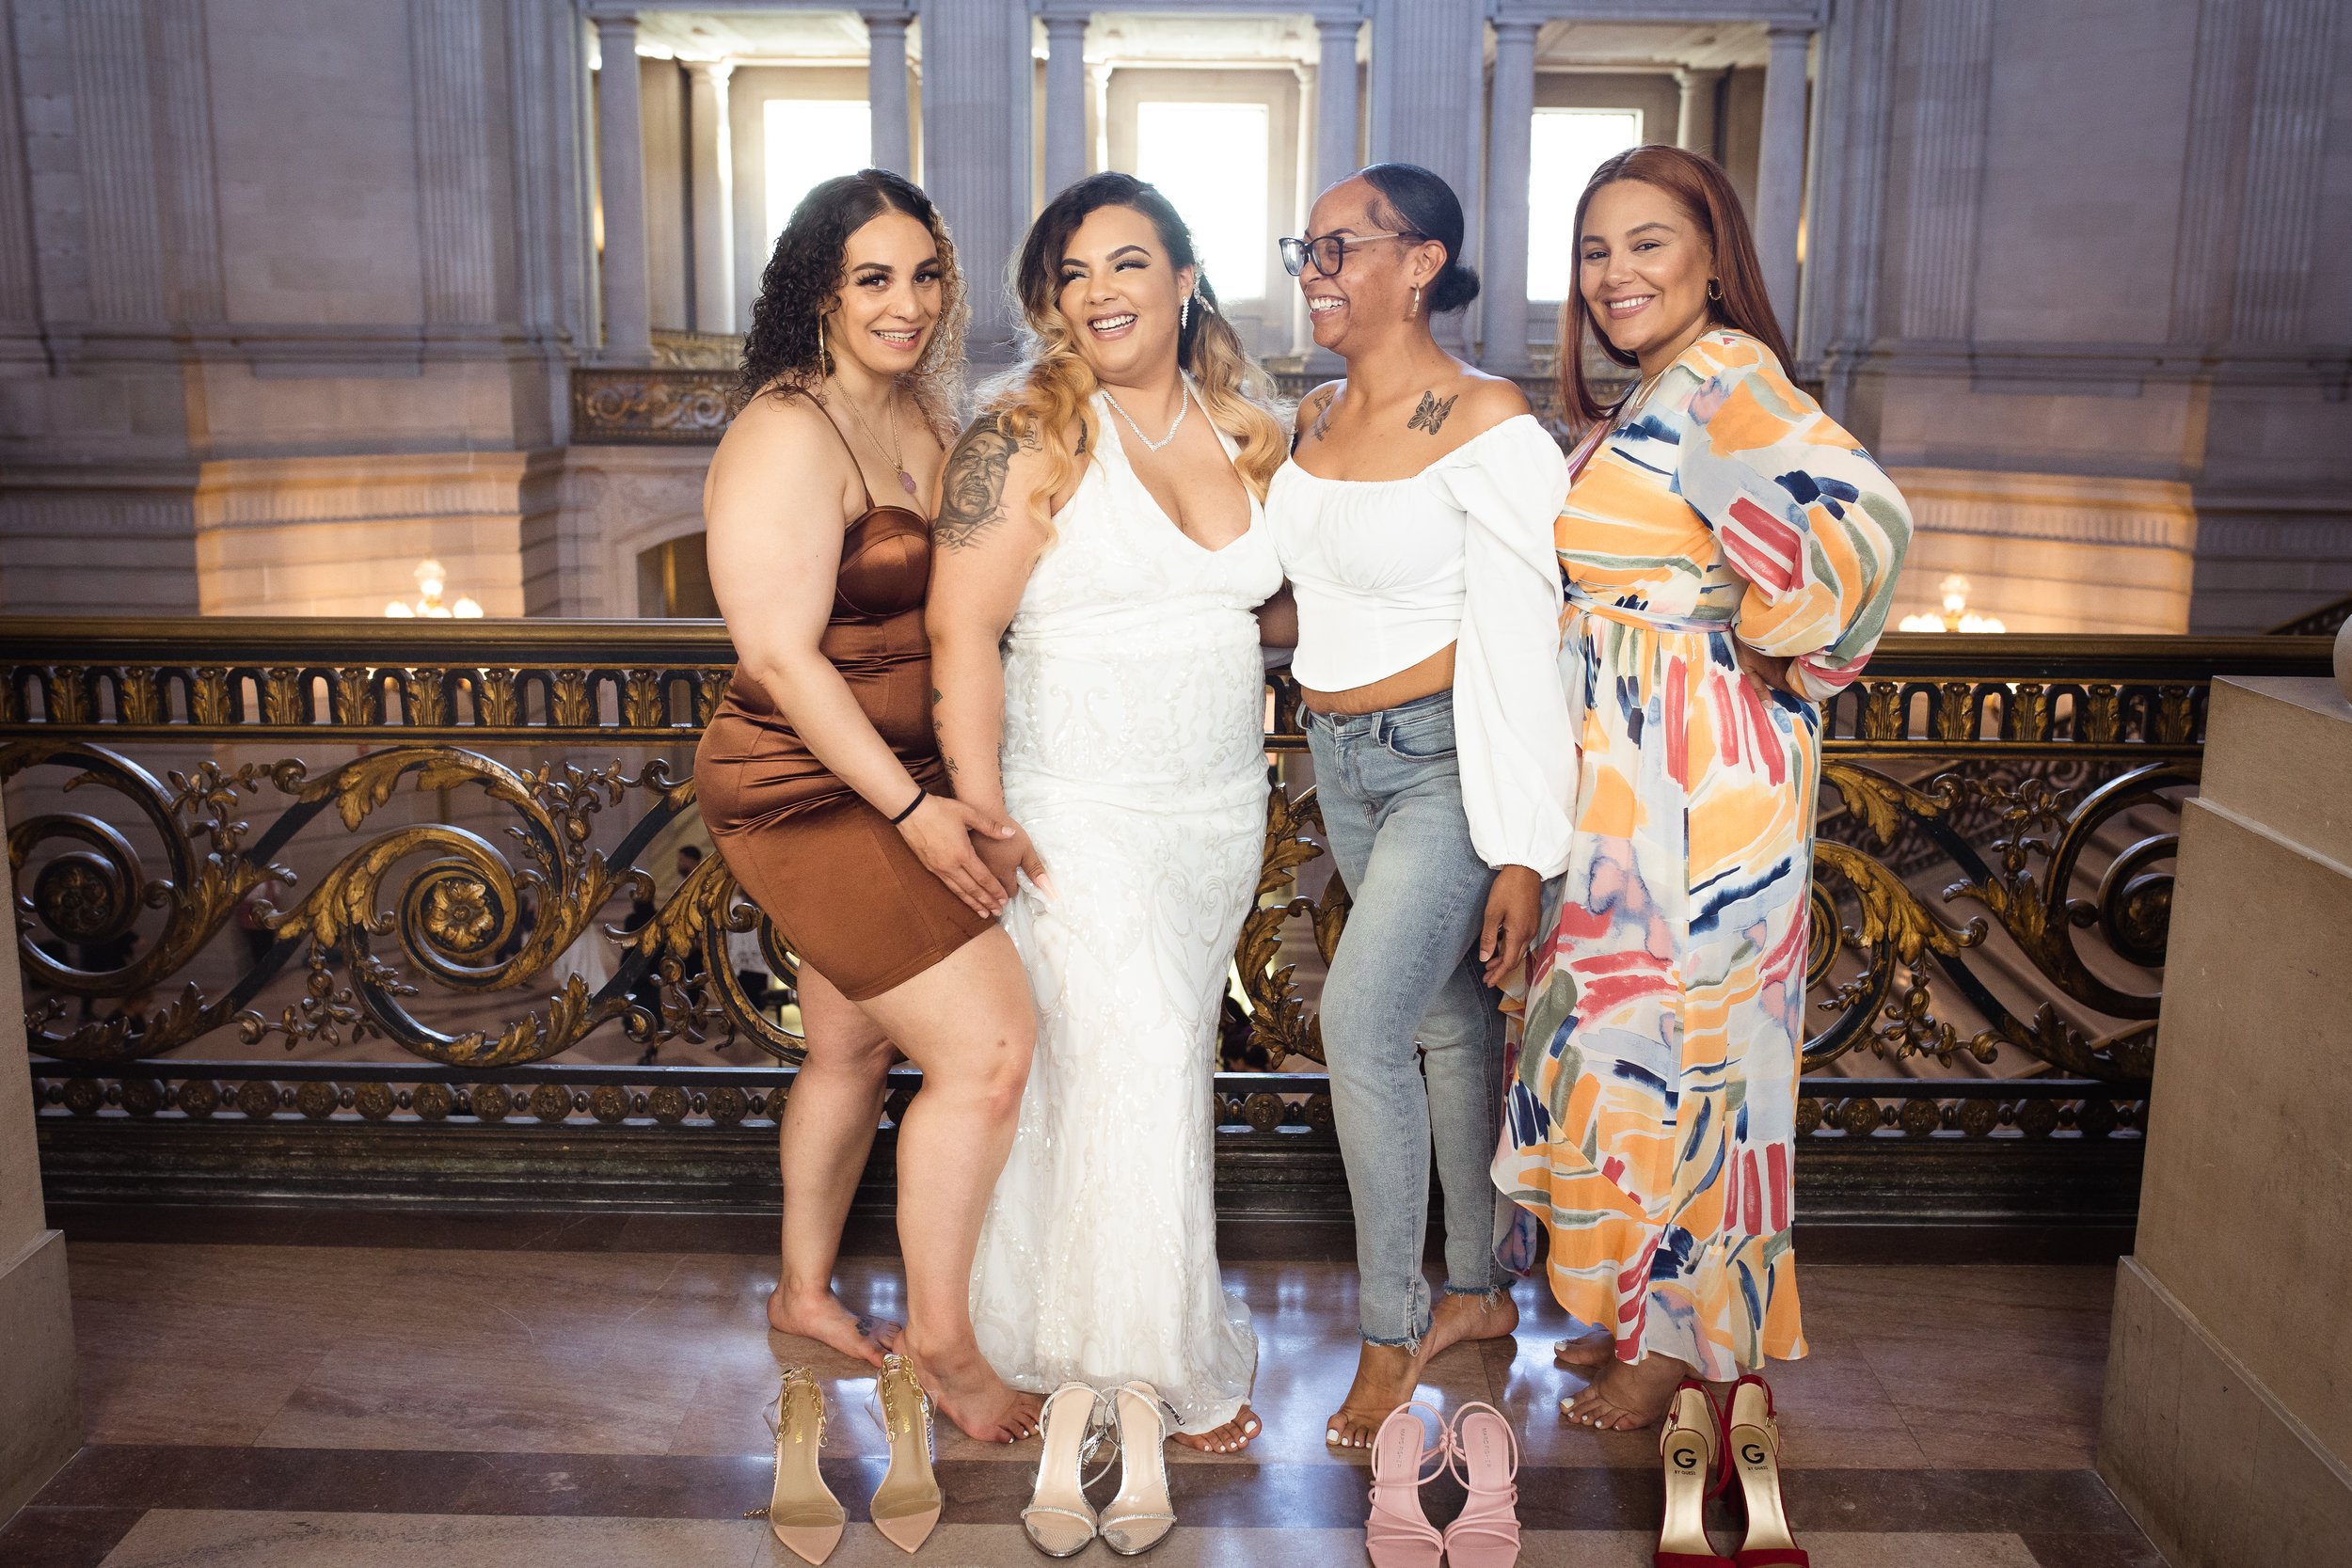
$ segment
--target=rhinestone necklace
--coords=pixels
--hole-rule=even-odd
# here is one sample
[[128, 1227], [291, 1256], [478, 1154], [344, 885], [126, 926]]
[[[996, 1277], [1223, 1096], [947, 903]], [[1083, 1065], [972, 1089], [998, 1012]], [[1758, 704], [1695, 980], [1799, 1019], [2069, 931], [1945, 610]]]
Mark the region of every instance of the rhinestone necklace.
[[1168, 445], [1176, 436], [1191, 407], [1192, 396], [1189, 381], [1181, 382], [1184, 394], [1177, 413], [1166, 435], [1156, 442], [1144, 435], [1132, 417], [1107, 389], [1104, 389], [1104, 398], [1128, 424], [1139, 441], [1152, 452], [1156, 452]]

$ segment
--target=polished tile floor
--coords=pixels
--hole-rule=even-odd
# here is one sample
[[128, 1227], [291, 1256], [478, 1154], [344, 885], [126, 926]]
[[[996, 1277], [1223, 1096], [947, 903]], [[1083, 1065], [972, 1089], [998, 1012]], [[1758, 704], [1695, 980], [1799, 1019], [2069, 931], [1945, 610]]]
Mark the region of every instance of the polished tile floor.
[[[743, 1512], [766, 1501], [769, 1437], [761, 1418], [785, 1363], [813, 1361], [835, 1402], [826, 1471], [856, 1520], [879, 1471], [882, 1443], [867, 1381], [848, 1362], [764, 1331], [765, 1259], [739, 1253], [660, 1251], [658, 1224], [621, 1251], [472, 1244], [415, 1246], [79, 1241], [71, 1249], [87, 1448], [0, 1536], [0, 1563], [12, 1568], [619, 1568], [793, 1563]], [[1813, 1357], [1773, 1372], [1788, 1435], [1788, 1500], [1800, 1538], [1823, 1568], [2156, 1568], [2160, 1563], [2092, 1470], [2112, 1271], [2095, 1267], [1869, 1267], [1823, 1264], [1803, 1276]], [[1152, 1559], [1164, 1568], [1329, 1568], [1362, 1563], [1363, 1465], [1327, 1453], [1320, 1435], [1353, 1365], [1351, 1271], [1331, 1261], [1265, 1261], [1228, 1269], [1260, 1327], [1264, 1435], [1246, 1457], [1175, 1456], [1179, 1531]], [[1518, 1340], [1455, 1349], [1432, 1366], [1425, 1398], [1497, 1402], [1523, 1433], [1522, 1510], [1529, 1568], [1646, 1564], [1660, 1493], [1652, 1435], [1595, 1435], [1565, 1425], [1548, 1347], [1562, 1320], [1525, 1285]], [[915, 1561], [951, 1568], [1037, 1562], [1016, 1524], [1036, 1447], [978, 1446], [941, 1426], [946, 1521]], [[867, 1258], [846, 1265], [844, 1294], [885, 1316], [898, 1300], [891, 1263]], [[908, 1560], [856, 1523], [833, 1560], [848, 1568]], [[1459, 1497], [1440, 1482], [1430, 1506], [1441, 1523]]]

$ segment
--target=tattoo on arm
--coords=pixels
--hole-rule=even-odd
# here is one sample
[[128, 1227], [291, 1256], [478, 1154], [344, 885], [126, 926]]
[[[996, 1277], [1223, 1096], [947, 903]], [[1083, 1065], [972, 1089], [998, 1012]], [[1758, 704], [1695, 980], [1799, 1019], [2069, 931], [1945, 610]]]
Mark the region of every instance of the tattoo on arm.
[[936, 544], [956, 550], [977, 543], [980, 534], [1005, 517], [1004, 496], [1009, 464], [1017, 444], [1000, 429], [994, 418], [983, 418], [967, 429], [947, 459], [942, 483], [942, 503], [932, 531]]
[[1458, 393], [1442, 400], [1437, 400], [1432, 392], [1424, 391], [1415, 411], [1408, 420], [1407, 431], [1421, 430], [1434, 436], [1438, 433], [1458, 398]]

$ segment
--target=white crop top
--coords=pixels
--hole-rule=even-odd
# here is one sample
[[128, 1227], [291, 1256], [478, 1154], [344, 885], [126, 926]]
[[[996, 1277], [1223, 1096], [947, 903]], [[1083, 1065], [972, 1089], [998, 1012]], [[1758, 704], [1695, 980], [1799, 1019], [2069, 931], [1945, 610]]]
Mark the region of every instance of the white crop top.
[[1327, 481], [1289, 461], [1273, 477], [1265, 514], [1297, 605], [1299, 634], [1292, 673], [1308, 689], [1338, 692], [1387, 678], [1455, 643], [1454, 721], [1467, 814], [1474, 846], [1489, 865], [1524, 864], [1549, 879], [1565, 867], [1578, 765], [1558, 657], [1563, 591], [1552, 530], [1568, 487], [1567, 465], [1556, 442], [1532, 416], [1521, 414], [1492, 427], [1407, 479], [1376, 482]]

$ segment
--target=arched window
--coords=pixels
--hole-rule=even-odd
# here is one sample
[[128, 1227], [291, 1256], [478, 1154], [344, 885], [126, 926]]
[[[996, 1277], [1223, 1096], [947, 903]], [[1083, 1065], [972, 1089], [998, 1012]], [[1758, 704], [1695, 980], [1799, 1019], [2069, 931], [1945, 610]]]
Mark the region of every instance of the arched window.
[[704, 532], [697, 531], [671, 539], [638, 554], [638, 612], [641, 617], [691, 618], [716, 618], [720, 614], [709, 575]]

